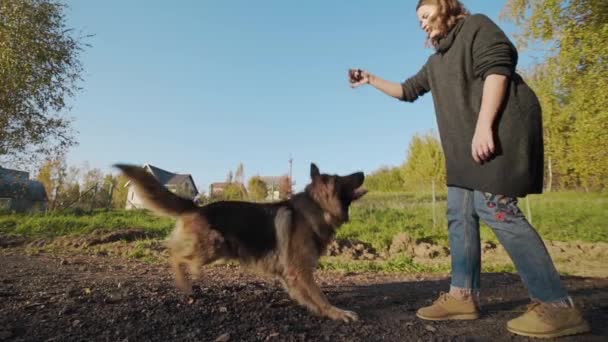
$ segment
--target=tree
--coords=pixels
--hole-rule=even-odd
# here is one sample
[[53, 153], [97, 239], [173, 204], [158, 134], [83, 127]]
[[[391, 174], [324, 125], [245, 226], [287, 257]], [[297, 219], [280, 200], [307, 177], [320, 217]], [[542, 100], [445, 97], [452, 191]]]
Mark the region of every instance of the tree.
[[255, 176], [249, 179], [248, 185], [248, 189], [249, 195], [251, 200], [258, 201], [264, 200], [267, 196], [268, 190], [266, 183], [258, 176]]
[[79, 202], [80, 196], [80, 177], [81, 171], [78, 167], [74, 166], [70, 166], [65, 173], [65, 176], [57, 194], [55, 208], [65, 208], [69, 206], [74, 205]]
[[65, 158], [61, 157], [58, 157], [53, 159], [47, 159], [40, 168], [36, 177], [37, 180], [42, 183], [45, 189], [49, 203], [49, 209], [53, 209], [53, 205], [56, 201], [56, 197], [63, 185], [63, 183], [66, 173], [66, 167]]
[[608, 141], [608, 99], [605, 95], [608, 91], [608, 42], [608, 2], [599, 0], [508, 0], [502, 13], [503, 17], [514, 22], [519, 28], [517, 39], [519, 47], [538, 46], [546, 48], [543, 66], [535, 66], [529, 73], [530, 84], [539, 96], [543, 110], [544, 133], [547, 159], [545, 163], [548, 167], [547, 188], [557, 185], [564, 188], [605, 189], [608, 184], [608, 151], [605, 147]]
[[445, 184], [446, 179], [445, 160], [439, 139], [431, 132], [421, 136], [416, 133], [411, 140], [408, 149], [406, 161], [402, 167], [402, 178], [405, 185], [409, 189], [415, 189], [421, 187], [428, 189], [434, 181], [436, 185]]
[[222, 197], [226, 200], [240, 200], [244, 199], [248, 196], [244, 187], [241, 183], [229, 183], [224, 188]]
[[120, 174], [113, 178], [112, 199], [112, 204], [113, 208], [120, 209], [125, 208], [127, 198], [128, 194], [128, 189], [125, 185], [128, 180], [126, 177]]
[[107, 190], [104, 191], [103, 185], [104, 183], [104, 176], [100, 169], [95, 168], [89, 169], [86, 166], [83, 170], [82, 183], [80, 203], [88, 208], [98, 208], [107, 206], [109, 199], [105, 195]]
[[365, 177], [364, 187], [371, 191], [388, 192], [392, 192], [401, 191], [405, 190], [402, 176], [402, 172], [400, 167], [390, 167], [384, 166], [373, 172]]
[[243, 163], [239, 163], [236, 170], [234, 174], [234, 180], [235, 182], [244, 183], [244, 167]]
[[61, 113], [65, 107], [67, 99], [75, 95], [82, 68], [79, 55], [83, 48], [82, 37], [76, 37], [73, 30], [66, 27], [65, 5], [53, 0], [1, 0], [0, 5], [0, 92], [0, 158], [9, 161], [34, 161], [63, 152], [76, 143], [71, 127], [71, 120]]

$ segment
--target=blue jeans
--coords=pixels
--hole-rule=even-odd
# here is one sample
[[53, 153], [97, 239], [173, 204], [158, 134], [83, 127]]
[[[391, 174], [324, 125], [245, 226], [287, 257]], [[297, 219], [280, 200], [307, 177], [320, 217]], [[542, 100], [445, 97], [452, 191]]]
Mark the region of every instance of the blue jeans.
[[516, 198], [490, 194], [456, 187], [448, 187], [447, 204], [447, 216], [449, 232], [449, 240], [451, 252], [452, 274], [451, 287], [478, 291], [480, 284], [481, 261], [479, 223], [480, 218], [491, 228], [509, 255], [529, 292], [531, 298], [543, 302], [557, 302], [569, 299], [567, 292], [561, 283], [560, 277], [542, 240], [536, 231], [529, 223], [518, 207]]

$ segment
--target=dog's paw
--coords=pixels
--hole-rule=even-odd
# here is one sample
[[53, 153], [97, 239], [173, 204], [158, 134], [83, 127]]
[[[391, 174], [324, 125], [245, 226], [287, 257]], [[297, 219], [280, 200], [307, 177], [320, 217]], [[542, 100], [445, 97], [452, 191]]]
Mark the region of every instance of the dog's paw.
[[343, 321], [347, 323], [356, 321], [359, 319], [358, 314], [352, 311], [340, 309], [336, 307], [332, 307], [327, 314], [331, 319], [335, 320], [339, 320]]

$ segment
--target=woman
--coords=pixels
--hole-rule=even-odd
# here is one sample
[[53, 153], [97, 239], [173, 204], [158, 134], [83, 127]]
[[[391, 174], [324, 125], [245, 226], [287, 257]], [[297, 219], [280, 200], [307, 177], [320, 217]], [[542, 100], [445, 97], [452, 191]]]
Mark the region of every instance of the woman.
[[507, 329], [516, 334], [540, 337], [555, 337], [589, 331], [589, 327], [573, 304], [564, 287], [542, 240], [517, 206], [517, 198], [533, 193], [541, 193], [543, 182], [543, 150], [541, 108], [537, 97], [516, 72], [517, 51], [501, 29], [487, 17], [480, 14], [470, 15], [461, 3], [455, 0], [420, 0], [415, 8], [421, 27], [426, 32], [428, 41], [435, 50], [418, 73], [401, 83], [390, 82], [361, 69], [351, 69], [348, 74], [352, 88], [368, 84], [397, 99], [412, 102], [427, 92], [432, 93], [443, 150], [445, 154], [448, 192], [447, 201], [447, 216], [452, 269], [450, 292], [441, 295], [432, 305], [418, 310], [417, 317], [428, 320], [473, 319], [480, 317], [476, 301], [480, 285], [480, 251], [479, 222], [480, 218], [490, 226], [511, 257], [533, 301], [526, 313], [508, 322]]

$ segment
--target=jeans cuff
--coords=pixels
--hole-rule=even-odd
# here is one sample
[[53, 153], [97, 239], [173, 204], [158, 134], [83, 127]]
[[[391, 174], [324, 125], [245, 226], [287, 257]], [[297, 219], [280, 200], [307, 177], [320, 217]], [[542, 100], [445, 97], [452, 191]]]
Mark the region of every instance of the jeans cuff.
[[479, 289], [463, 288], [450, 285], [450, 292], [448, 292], [452, 295], [456, 295], [460, 298], [468, 299], [469, 298], [473, 299], [474, 303], [479, 303], [480, 292]]
[[536, 301], [548, 306], [560, 308], [572, 308], [575, 306], [573, 301], [571, 297], [569, 296], [557, 300], [547, 301], [543, 302], [536, 299], [532, 298], [533, 301]]

